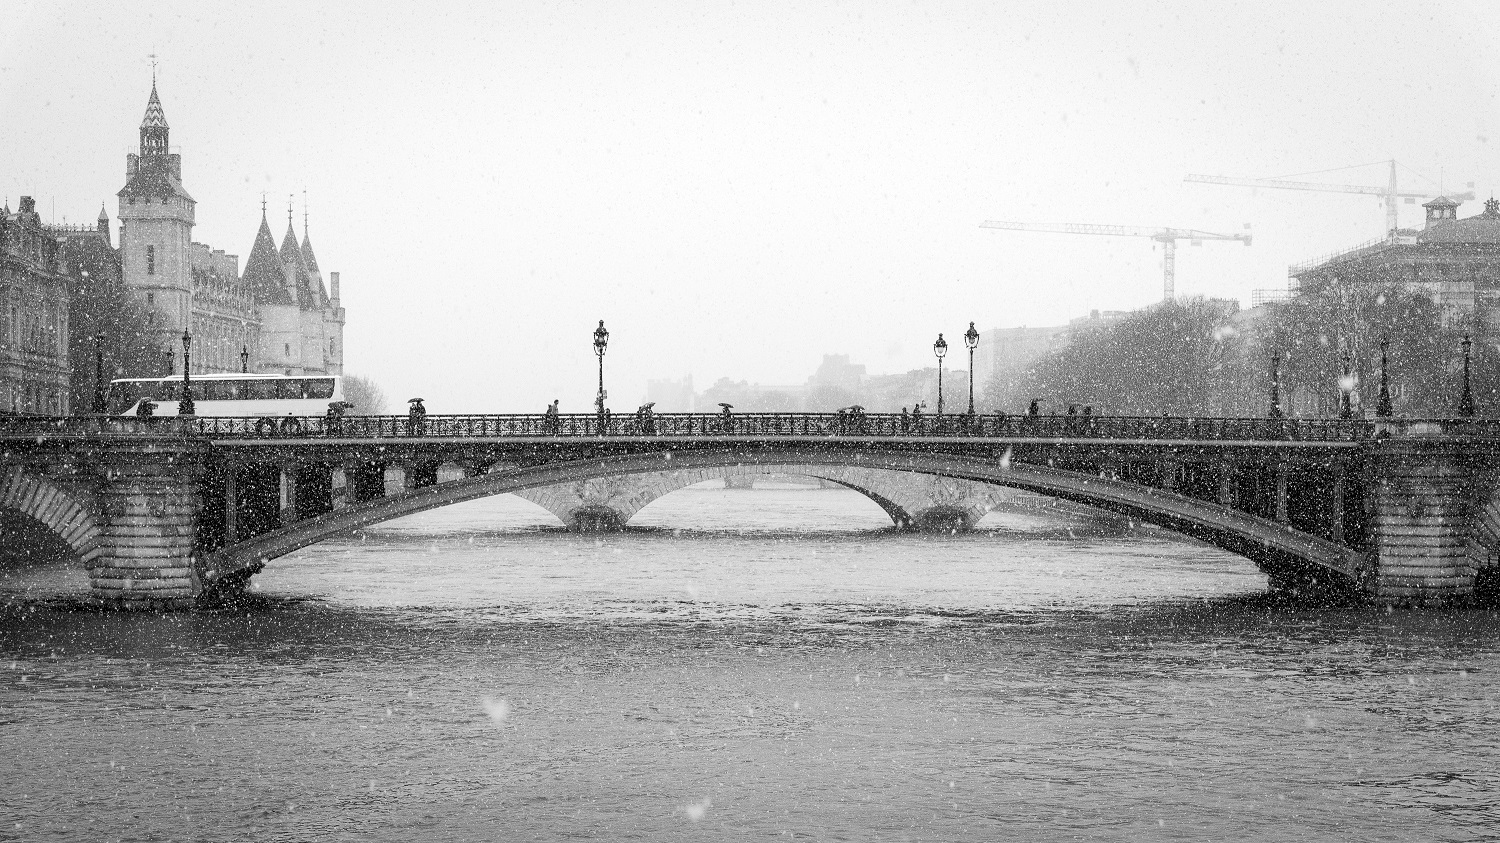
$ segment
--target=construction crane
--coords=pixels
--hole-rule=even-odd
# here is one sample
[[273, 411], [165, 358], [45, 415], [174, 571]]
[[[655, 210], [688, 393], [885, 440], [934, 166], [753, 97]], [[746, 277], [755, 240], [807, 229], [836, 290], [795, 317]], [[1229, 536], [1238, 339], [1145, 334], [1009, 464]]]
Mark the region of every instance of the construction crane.
[[[1416, 199], [1430, 199], [1440, 195], [1429, 192], [1400, 192], [1397, 183], [1397, 162], [1393, 159], [1388, 162], [1389, 166], [1388, 184], [1384, 187], [1361, 185], [1345, 185], [1257, 178], [1239, 178], [1193, 174], [1187, 175], [1184, 181], [1233, 186], [1260, 187], [1280, 189], [1347, 193], [1382, 196], [1386, 209], [1386, 230], [1388, 236], [1397, 229], [1397, 199], [1406, 199], [1409, 203]], [[1463, 193], [1452, 193], [1440, 194], [1457, 201], [1470, 200], [1476, 198], [1471, 190]], [[1472, 182], [1467, 186], [1473, 188]]]
[[1206, 240], [1239, 240], [1249, 247], [1252, 239], [1251, 233], [1228, 235], [1189, 229], [1067, 223], [1031, 223], [1000, 221], [986, 221], [981, 224], [981, 228], [1057, 233], [1095, 235], [1148, 237], [1164, 245], [1164, 301], [1172, 301], [1175, 297], [1175, 257], [1176, 241], [1186, 239], [1197, 245]]

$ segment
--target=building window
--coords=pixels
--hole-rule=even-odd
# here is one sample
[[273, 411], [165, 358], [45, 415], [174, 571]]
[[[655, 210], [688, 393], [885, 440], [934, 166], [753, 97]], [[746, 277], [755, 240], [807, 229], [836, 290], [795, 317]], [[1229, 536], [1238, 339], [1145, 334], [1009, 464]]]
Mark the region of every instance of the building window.
[[290, 344], [284, 344], [284, 355], [289, 358], [290, 356]]
[[329, 349], [330, 355], [336, 355], [336, 339], [330, 337]]
[[154, 245], [146, 245], [146, 253], [147, 275], [154, 275], [155, 269], [155, 260]]

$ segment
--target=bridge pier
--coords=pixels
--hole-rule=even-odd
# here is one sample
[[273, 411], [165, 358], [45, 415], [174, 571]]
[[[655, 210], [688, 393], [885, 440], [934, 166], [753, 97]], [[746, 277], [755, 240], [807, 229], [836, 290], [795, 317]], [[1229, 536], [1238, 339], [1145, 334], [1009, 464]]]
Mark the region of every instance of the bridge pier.
[[1474, 531], [1472, 512], [1478, 486], [1492, 486], [1490, 472], [1477, 473], [1456, 454], [1397, 447], [1377, 458], [1370, 553], [1374, 556], [1376, 576], [1369, 589], [1376, 600], [1388, 604], [1443, 605], [1466, 601], [1473, 593], [1476, 570], [1469, 557]]
[[103, 461], [96, 493], [102, 512], [98, 549], [89, 571], [94, 598], [107, 605], [128, 609], [157, 609], [184, 608], [194, 605], [203, 585], [193, 557], [202, 502], [199, 482], [202, 471], [200, 454], [188, 449], [148, 447], [110, 450]]

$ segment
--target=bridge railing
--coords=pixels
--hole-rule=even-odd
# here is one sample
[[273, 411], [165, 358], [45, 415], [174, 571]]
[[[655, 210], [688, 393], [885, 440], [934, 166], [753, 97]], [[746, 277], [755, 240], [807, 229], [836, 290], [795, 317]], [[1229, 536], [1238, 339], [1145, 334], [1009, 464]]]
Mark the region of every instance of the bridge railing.
[[803, 437], [952, 437], [1138, 440], [1279, 441], [1339, 442], [1370, 439], [1375, 427], [1365, 420], [1229, 418], [983, 415], [916, 416], [899, 414], [847, 413], [752, 413], [732, 414], [662, 414], [600, 417], [594, 414], [544, 415], [429, 415], [416, 420], [406, 416], [203, 418], [184, 420], [196, 434], [212, 437], [462, 438], [641, 436], [697, 437], [732, 436]]

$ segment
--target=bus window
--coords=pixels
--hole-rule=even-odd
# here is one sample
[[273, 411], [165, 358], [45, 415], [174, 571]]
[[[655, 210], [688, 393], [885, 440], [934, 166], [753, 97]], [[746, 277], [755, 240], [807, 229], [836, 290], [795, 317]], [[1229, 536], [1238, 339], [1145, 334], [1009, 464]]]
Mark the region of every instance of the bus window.
[[229, 383], [222, 381], [211, 380], [203, 382], [202, 391], [203, 400], [220, 401], [229, 400]]
[[268, 379], [259, 379], [246, 382], [248, 400], [268, 400], [276, 398], [276, 381]]
[[154, 391], [153, 399], [157, 402], [172, 401], [176, 401], [180, 400], [179, 389], [180, 382], [175, 380], [164, 380], [159, 383]]
[[306, 380], [306, 397], [314, 399], [322, 399], [324, 400], [332, 398], [334, 390], [334, 382], [332, 378], [314, 378]]
[[301, 379], [283, 379], [275, 382], [275, 396], [277, 399], [288, 400], [301, 398], [300, 391]]
[[243, 395], [245, 391], [243, 381], [222, 381], [220, 384], [224, 391], [224, 398], [221, 400], [243, 400]]

